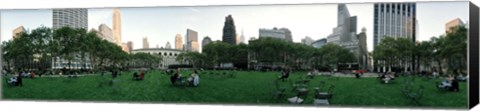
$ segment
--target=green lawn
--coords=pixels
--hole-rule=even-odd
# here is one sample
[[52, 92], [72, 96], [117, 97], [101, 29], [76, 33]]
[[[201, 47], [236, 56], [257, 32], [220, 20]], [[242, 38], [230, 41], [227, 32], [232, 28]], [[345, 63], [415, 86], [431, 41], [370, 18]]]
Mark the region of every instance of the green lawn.
[[[105, 85], [99, 86], [102, 81], [107, 81], [111, 79], [111, 75], [99, 76], [87, 76], [75, 78], [46, 78], [24, 79], [24, 87], [7, 87], [6, 84], [3, 85], [3, 99], [18, 100], [50, 100], [75, 101], [143, 102], [164, 103], [187, 103], [240, 104], [263, 105], [289, 105], [287, 98], [295, 96], [295, 92], [291, 91], [291, 87], [290, 82], [282, 82], [280, 85], [287, 88], [286, 97], [280, 101], [276, 101], [274, 93], [275, 88], [274, 81], [279, 74], [278, 72], [244, 72], [238, 71], [235, 78], [221, 78], [223, 77], [207, 74], [200, 74], [200, 87], [185, 87], [187, 88], [173, 87], [170, 82], [168, 75], [157, 72], [153, 72], [146, 74], [146, 79], [142, 81], [131, 81], [132, 73], [123, 72], [116, 80], [119, 81], [112, 86]], [[401, 88], [404, 79], [411, 79], [404, 77], [397, 78], [393, 84], [380, 84], [376, 78], [363, 78], [359, 79], [344, 77], [339, 78], [331, 77], [317, 76], [309, 83], [310, 91], [304, 105], [313, 105], [313, 87], [316, 87], [321, 80], [335, 85], [333, 92], [334, 95], [330, 102], [332, 106], [369, 106], [392, 107], [412, 107], [417, 106], [404, 96], [401, 92]], [[425, 93], [420, 101], [420, 107], [443, 108], [467, 108], [468, 99], [465, 81], [460, 83], [460, 92], [443, 92], [436, 89], [436, 82], [441, 80], [431, 80], [420, 78], [415, 78], [414, 85], [425, 85]], [[289, 81], [294, 81], [299, 79], [300, 73], [295, 73], [290, 76]], [[185, 75], [190, 72], [183, 72]], [[5, 83], [3, 78], [1, 82]]]

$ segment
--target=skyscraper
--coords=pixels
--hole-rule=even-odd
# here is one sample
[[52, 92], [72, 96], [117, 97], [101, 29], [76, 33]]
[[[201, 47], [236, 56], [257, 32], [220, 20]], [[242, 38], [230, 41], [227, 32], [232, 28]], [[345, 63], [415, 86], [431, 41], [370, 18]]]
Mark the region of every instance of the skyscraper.
[[374, 34], [373, 32], [374, 40], [373, 38], [374, 47], [379, 44], [384, 37], [404, 37], [412, 39], [412, 42], [416, 40], [417, 21], [416, 16], [416, 3], [375, 3], [374, 6]]
[[145, 48], [149, 48], [149, 43], [147, 37], [144, 37], [143, 40], [143, 46], [144, 50]]
[[242, 30], [240, 38], [240, 43], [245, 43], [245, 37], [243, 31], [244, 30]]
[[99, 37], [104, 40], [106, 40], [112, 43], [115, 43], [116, 45], [116, 42], [113, 37], [112, 30], [112, 29], [105, 24], [100, 24], [102, 25], [99, 25], [97, 33], [98, 37]]
[[74, 28], [80, 28], [87, 29], [88, 27], [88, 9], [84, 8], [71, 8], [69, 9], [53, 9], [52, 12], [52, 29], [54, 30], [63, 27], [68, 26]]
[[[198, 49], [196, 50], [197, 52], [199, 48], [198, 41], [198, 33], [196, 31], [189, 29], [187, 29], [186, 40], [187, 47], [187, 51], [196, 51], [193, 49]], [[192, 44], [194, 42], [197, 44]]]
[[179, 50], [183, 50], [183, 45], [182, 38], [181, 34], [176, 34], [175, 39], [175, 49]]
[[285, 39], [290, 42], [293, 42], [292, 37], [291, 31], [287, 28], [280, 28], [279, 30], [283, 31], [285, 34]]
[[368, 62], [369, 57], [368, 56], [367, 39], [366, 32], [366, 28], [362, 28], [361, 33], [360, 32], [357, 36], [359, 40], [359, 53], [360, 57], [359, 55], [357, 59], [359, 61], [359, 65], [361, 69], [366, 69], [368, 68], [368, 64], [369, 60]]
[[270, 29], [259, 29], [259, 38], [267, 37], [280, 39], [287, 40], [285, 31], [284, 30], [280, 30], [275, 27], [276, 28]]
[[115, 40], [115, 43], [119, 45], [122, 43], [121, 30], [122, 29], [121, 26], [121, 20], [120, 9], [118, 8], [114, 8], [113, 11], [113, 17], [111, 18], [113, 18], [112, 22], [113, 20], [112, 26], [113, 24], [113, 36]]
[[236, 40], [236, 29], [234, 23], [233, 17], [230, 15], [228, 15], [225, 19], [225, 21], [223, 29], [222, 41], [228, 43], [232, 45], [235, 45], [237, 43]]
[[132, 41], [128, 41], [127, 43], [127, 47], [128, 47], [130, 53], [133, 49], [133, 42]]
[[[345, 4], [339, 4], [337, 7], [338, 11], [337, 16], [337, 25], [338, 26], [333, 29], [333, 33], [328, 36], [326, 42], [336, 44], [342, 47], [347, 49], [352, 53], [353, 53], [355, 57], [360, 58], [361, 54], [360, 55], [360, 50], [359, 41], [357, 35], [357, 17], [355, 16], [351, 16], [347, 7]], [[357, 58], [357, 63], [361, 64], [360, 63], [360, 62]], [[316, 44], [316, 42], [315, 42], [311, 44]]]
[[[418, 24], [416, 17], [416, 3], [410, 3], [374, 3], [374, 26], [373, 31], [374, 29], [373, 37], [374, 35], [373, 42], [374, 44], [373, 49], [381, 42], [383, 38], [388, 37], [392, 37], [396, 38], [399, 37], [411, 39], [414, 43], [416, 40]], [[387, 71], [387, 67], [378, 67], [378, 63], [383, 61], [374, 61], [374, 66], [378, 71], [382, 70], [382, 72]], [[412, 56], [412, 60], [409, 66], [412, 71], [415, 67], [415, 57]], [[389, 67], [388, 70], [391, 71], [391, 67]]]
[[315, 41], [313, 39], [307, 36], [301, 40], [301, 43], [307, 45], [313, 45], [311, 44]]
[[448, 33], [450, 32], [451, 28], [459, 26], [461, 26], [466, 25], [460, 20], [462, 19], [457, 18], [455, 19], [454, 19], [450, 21], [445, 24], [445, 32]]
[[22, 26], [20, 26], [16, 28], [12, 31], [13, 38], [15, 39], [19, 36], [21, 36], [19, 34], [23, 32], [26, 32], [25, 28]]
[[202, 40], [202, 49], [208, 44], [212, 42], [211, 38], [207, 36], [203, 38], [205, 39]]
[[240, 42], [241, 37], [242, 36], [237, 34], [236, 37], [236, 43], [237, 45], [240, 44], [241, 40]]

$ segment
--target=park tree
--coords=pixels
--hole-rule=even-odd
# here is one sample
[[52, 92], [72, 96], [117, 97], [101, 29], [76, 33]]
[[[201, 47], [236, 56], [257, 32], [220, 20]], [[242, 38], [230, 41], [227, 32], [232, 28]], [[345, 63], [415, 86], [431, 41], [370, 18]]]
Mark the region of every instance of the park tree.
[[232, 58], [229, 56], [233, 54], [230, 54], [229, 51], [230, 47], [232, 47], [232, 45], [223, 42], [217, 41], [210, 43], [203, 47], [202, 52], [205, 53], [206, 59], [213, 62], [214, 66], [217, 66], [221, 64], [222, 63], [227, 63], [231, 62]]
[[434, 56], [433, 43], [432, 41], [423, 41], [419, 43], [415, 46], [414, 52], [417, 59], [416, 66], [418, 67], [415, 69], [419, 69], [420, 66], [422, 66], [428, 69], [432, 67], [431, 61], [433, 61], [433, 59], [432, 57]]
[[[75, 59], [75, 55], [79, 50], [78, 43], [80, 35], [78, 34], [77, 36], [77, 30], [73, 28], [69, 27], [63, 27], [61, 28], [53, 31], [53, 40], [55, 48], [55, 49], [53, 50], [58, 51], [58, 57], [59, 55], [61, 59], [64, 59], [68, 61], [68, 67], [71, 68], [72, 59], [73, 60]], [[56, 61], [58, 60], [53, 60]]]
[[349, 63], [357, 61], [354, 55], [354, 54], [347, 49], [335, 44], [329, 43], [323, 46], [319, 49], [319, 53], [321, 54], [320, 60], [322, 61], [321, 64], [322, 67], [331, 68], [335, 68], [336, 65], [340, 63]]
[[206, 60], [206, 56], [205, 55], [198, 52], [185, 52], [187, 53], [182, 53], [177, 56], [176, 60], [179, 61], [186, 61], [191, 64], [192, 64], [194, 68], [198, 68], [203, 66]]
[[458, 26], [451, 29], [453, 29], [451, 32], [447, 33], [445, 38], [445, 43], [442, 47], [443, 51], [441, 55], [442, 55], [447, 62], [448, 66], [448, 71], [456, 75], [461, 74], [465, 74], [465, 72], [464, 72], [467, 68], [466, 61], [467, 63], [467, 34], [468, 32], [466, 27], [462, 26]]

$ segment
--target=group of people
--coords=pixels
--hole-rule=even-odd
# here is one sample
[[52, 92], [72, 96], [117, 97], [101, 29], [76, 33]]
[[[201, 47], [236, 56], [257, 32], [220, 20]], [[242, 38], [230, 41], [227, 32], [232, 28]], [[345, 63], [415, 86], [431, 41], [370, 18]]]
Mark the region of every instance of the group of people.
[[449, 75], [447, 78], [438, 85], [438, 88], [447, 90], [457, 92], [459, 91], [459, 83], [457, 79], [452, 75]]
[[382, 74], [379, 78], [380, 79], [382, 83], [388, 83], [393, 80], [395, 80], [395, 73], [393, 72], [386, 72]]
[[[21, 72], [23, 73], [20, 73], [16, 76], [12, 76], [12, 77], [8, 79], [7, 83], [12, 86], [23, 86], [23, 80], [21, 80], [25, 77], [30, 77], [28, 76], [24, 73], [26, 72]], [[29, 76], [31, 77], [33, 76]]]
[[199, 85], [200, 78], [199, 77], [197, 70], [193, 70], [189, 77], [183, 77], [181, 73], [180, 69], [177, 69], [177, 71], [174, 75], [173, 74], [170, 78], [172, 84], [175, 85], [184, 85], [186, 82], [188, 86], [193, 86], [195, 87]]
[[143, 80], [145, 76], [145, 72], [143, 70], [139, 76], [136, 71], [135, 73], [134, 71], [133, 75], [133, 79], [138, 81]]

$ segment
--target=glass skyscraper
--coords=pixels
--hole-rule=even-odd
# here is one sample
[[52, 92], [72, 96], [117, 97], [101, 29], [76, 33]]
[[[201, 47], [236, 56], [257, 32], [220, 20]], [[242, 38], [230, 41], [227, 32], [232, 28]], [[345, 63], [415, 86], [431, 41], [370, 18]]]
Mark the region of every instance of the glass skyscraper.
[[69, 26], [73, 28], [82, 28], [87, 29], [88, 27], [88, 9], [84, 8], [71, 8], [67, 9], [53, 9], [52, 12], [53, 12], [52, 15], [53, 25], [52, 29], [57, 29], [65, 26]]
[[404, 37], [411, 38], [414, 42], [416, 39], [417, 24], [416, 13], [416, 3], [374, 3], [374, 38], [373, 40], [374, 46], [377, 46], [381, 40], [385, 37]]

